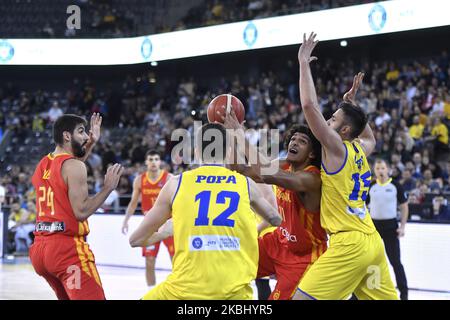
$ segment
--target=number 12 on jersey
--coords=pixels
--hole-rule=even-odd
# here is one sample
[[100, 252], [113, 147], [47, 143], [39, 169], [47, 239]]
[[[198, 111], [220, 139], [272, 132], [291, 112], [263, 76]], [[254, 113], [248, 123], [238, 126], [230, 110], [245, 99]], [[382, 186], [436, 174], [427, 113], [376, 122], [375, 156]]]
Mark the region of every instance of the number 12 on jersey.
[[[219, 226], [234, 227], [235, 220], [229, 219], [230, 216], [237, 211], [239, 203], [240, 197], [239, 193], [230, 191], [222, 191], [217, 194], [215, 204], [226, 204], [226, 199], [230, 199], [229, 206], [220, 214], [213, 220], [212, 225], [215, 226]], [[209, 225], [209, 218], [208, 218], [211, 199], [211, 191], [202, 191], [195, 196], [195, 202], [199, 201], [199, 209], [197, 218], [195, 220], [195, 226], [205, 226]]]

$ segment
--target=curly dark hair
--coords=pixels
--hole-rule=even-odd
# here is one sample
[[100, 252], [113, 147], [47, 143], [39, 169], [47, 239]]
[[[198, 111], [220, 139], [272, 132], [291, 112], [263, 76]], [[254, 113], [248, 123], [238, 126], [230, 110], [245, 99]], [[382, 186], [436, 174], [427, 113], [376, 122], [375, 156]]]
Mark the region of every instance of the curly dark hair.
[[285, 135], [284, 144], [285, 148], [287, 149], [290, 141], [293, 135], [298, 132], [298, 133], [302, 133], [308, 136], [309, 137], [313, 153], [314, 153], [315, 157], [311, 160], [311, 164], [319, 168], [320, 168], [321, 162], [321, 145], [307, 125], [293, 124], [287, 131]]

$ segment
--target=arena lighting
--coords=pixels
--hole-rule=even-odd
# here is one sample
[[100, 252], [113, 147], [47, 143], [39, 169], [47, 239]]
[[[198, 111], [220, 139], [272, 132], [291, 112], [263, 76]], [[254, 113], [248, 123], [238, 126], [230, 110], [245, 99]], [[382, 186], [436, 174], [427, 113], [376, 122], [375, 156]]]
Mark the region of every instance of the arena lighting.
[[111, 65], [144, 63], [213, 54], [299, 44], [303, 33], [317, 32], [320, 41], [343, 39], [450, 25], [450, 1], [438, 0], [394, 0], [284, 16], [232, 23], [215, 26], [130, 38], [106, 39], [12, 39], [0, 40], [0, 64], [15, 65]]
[[343, 47], [347, 47], [348, 44], [346, 40], [342, 40], [340, 43], [340, 46]]

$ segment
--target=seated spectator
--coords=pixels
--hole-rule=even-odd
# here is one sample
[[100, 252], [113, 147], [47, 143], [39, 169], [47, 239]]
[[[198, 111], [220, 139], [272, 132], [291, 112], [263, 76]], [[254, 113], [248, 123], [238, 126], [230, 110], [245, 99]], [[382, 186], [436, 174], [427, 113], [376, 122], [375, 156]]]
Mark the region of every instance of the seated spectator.
[[435, 138], [434, 143], [434, 154], [445, 154], [449, 149], [448, 145], [449, 141], [449, 135], [447, 125], [443, 124], [440, 117], [436, 117], [433, 122], [433, 126], [432, 128], [431, 135]]
[[63, 115], [63, 111], [62, 110], [59, 106], [58, 101], [54, 101], [51, 108], [49, 110], [47, 116], [51, 123], [55, 122], [59, 117]]
[[35, 206], [33, 202], [28, 202], [26, 206], [30, 209], [21, 208], [19, 202], [14, 202], [11, 207], [11, 212], [9, 217], [10, 225], [9, 233], [15, 233], [14, 237], [15, 245], [15, 251], [20, 254], [27, 253], [32, 241], [29, 234], [35, 230], [36, 210]]
[[422, 177], [422, 156], [419, 152], [415, 152], [413, 156], [413, 166], [414, 164], [413, 172], [412, 176], [417, 179], [423, 178]]
[[412, 139], [413, 138], [415, 142], [415, 144], [418, 148], [419, 147], [422, 145], [422, 141], [424, 129], [424, 125], [420, 123], [419, 115], [418, 117], [417, 115], [413, 117], [413, 124], [409, 129], [409, 133]]
[[396, 167], [401, 171], [403, 171], [405, 169], [405, 165], [401, 162], [401, 156], [399, 154], [393, 153], [391, 155], [391, 167]]
[[439, 96], [437, 96], [430, 112], [430, 115], [439, 117], [443, 115], [444, 113], [444, 103], [441, 97]]
[[420, 184], [420, 186], [419, 187], [412, 190], [411, 191], [409, 194], [409, 202], [413, 204], [423, 204], [425, 199], [425, 195], [430, 192], [430, 191], [429, 187], [425, 184]]
[[400, 73], [398, 69], [395, 65], [394, 63], [390, 63], [389, 68], [389, 70], [386, 75], [386, 81], [387, 79], [391, 83], [399, 78]]
[[439, 194], [433, 198], [432, 202], [433, 208], [433, 213], [434, 219], [436, 219], [442, 221], [450, 221], [450, 213], [448, 201], [446, 197], [441, 193]]
[[117, 189], [121, 195], [130, 195], [132, 192], [132, 184], [128, 176], [122, 175], [119, 181], [119, 183]]
[[34, 115], [32, 125], [32, 129], [34, 132], [38, 132], [40, 133], [44, 131], [44, 120], [38, 115]]
[[412, 190], [416, 188], [417, 183], [416, 179], [413, 178], [410, 170], [406, 169], [402, 172], [401, 180], [400, 178], [400, 183], [402, 186], [405, 192], [408, 193]]
[[379, 115], [375, 118], [375, 125], [378, 127], [380, 127], [383, 123], [388, 122], [391, 120], [391, 116], [386, 112], [384, 108], [382, 108]]
[[437, 180], [433, 179], [433, 177], [432, 173], [430, 169], [426, 169], [423, 173], [423, 176], [422, 183], [427, 185], [430, 190], [439, 190], [441, 189], [441, 185], [440, 184]]

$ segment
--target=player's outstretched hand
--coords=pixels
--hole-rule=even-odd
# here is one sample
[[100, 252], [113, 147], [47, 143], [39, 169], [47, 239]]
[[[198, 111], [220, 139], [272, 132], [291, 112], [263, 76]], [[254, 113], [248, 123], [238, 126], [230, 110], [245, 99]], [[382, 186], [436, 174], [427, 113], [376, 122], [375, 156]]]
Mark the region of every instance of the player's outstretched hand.
[[105, 176], [104, 183], [104, 187], [109, 190], [113, 190], [117, 188], [120, 178], [124, 171], [124, 167], [119, 164], [116, 163], [108, 168]]
[[100, 134], [101, 128], [102, 118], [99, 113], [94, 113], [91, 117], [90, 124], [89, 139], [88, 144], [94, 144], [98, 142], [100, 138]]
[[[224, 118], [222, 115], [223, 123], [224, 127], [227, 129], [239, 130], [240, 129], [244, 130], [244, 128], [243, 124], [240, 123], [233, 109], [231, 109], [231, 110], [228, 114], [227, 112]], [[246, 121], [242, 122], [245, 123], [245, 122]]]
[[344, 94], [343, 98], [344, 102], [350, 103], [352, 104], [356, 104], [356, 99], [355, 101], [356, 94], [361, 84], [365, 74], [363, 72], [359, 72], [358, 74], [354, 76], [352, 87], [349, 91]]
[[298, 53], [298, 57], [299, 63], [306, 62], [310, 63], [311, 62], [318, 59], [314, 56], [311, 56], [313, 50], [319, 41], [315, 39], [317, 35], [313, 32], [312, 31], [310, 35], [309, 36], [307, 40], [306, 38], [306, 34], [303, 34], [303, 40], [302, 44], [299, 49]]

